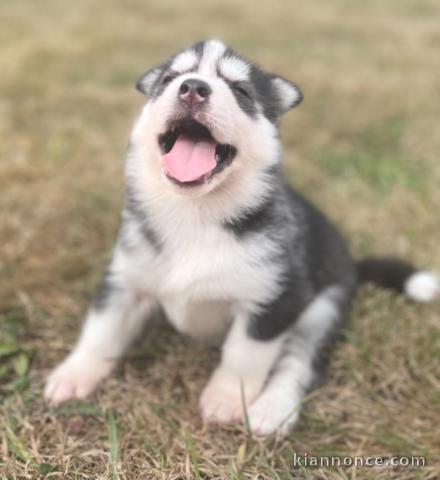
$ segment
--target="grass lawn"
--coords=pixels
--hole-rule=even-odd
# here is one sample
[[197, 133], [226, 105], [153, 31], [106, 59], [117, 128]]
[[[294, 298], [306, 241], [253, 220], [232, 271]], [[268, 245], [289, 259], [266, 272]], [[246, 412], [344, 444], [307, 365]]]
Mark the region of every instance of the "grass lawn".
[[[326, 0], [263, 2], [240, 0], [205, 1], [27, 0], [0, 1], [0, 479], [327, 479], [439, 479], [440, 465], [440, 371], [439, 302], [428, 306], [414, 304], [386, 292], [365, 288], [360, 292], [345, 339], [332, 357], [326, 382], [308, 397], [300, 422], [288, 438], [253, 439], [244, 428], [203, 426], [197, 408], [198, 396], [218, 358], [218, 351], [175, 334], [170, 327], [155, 325], [133, 349], [118, 370], [90, 400], [51, 409], [42, 399], [43, 378], [73, 345], [94, 287], [110, 255], [117, 230], [122, 199], [122, 162], [130, 128], [144, 100], [134, 88], [135, 81], [146, 70], [176, 50], [200, 38], [219, 37], [250, 58], [300, 84], [306, 101], [284, 119], [285, 169], [291, 181], [335, 220], [349, 239], [355, 256], [393, 253], [440, 272], [440, 87], [440, 3], [436, 0]], [[424, 468], [383, 468], [316, 469], [293, 467], [293, 453], [315, 455], [423, 455], [429, 465]]]

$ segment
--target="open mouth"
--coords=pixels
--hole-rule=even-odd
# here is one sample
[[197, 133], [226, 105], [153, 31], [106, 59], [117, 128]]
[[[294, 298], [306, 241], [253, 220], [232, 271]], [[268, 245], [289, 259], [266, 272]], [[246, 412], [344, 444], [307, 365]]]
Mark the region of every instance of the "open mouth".
[[220, 172], [230, 165], [238, 150], [234, 146], [217, 142], [207, 127], [192, 119], [184, 119], [173, 123], [167, 131], [159, 136], [158, 140], [162, 153], [167, 177], [175, 183], [182, 186], [196, 186], [210, 181], [212, 177]]

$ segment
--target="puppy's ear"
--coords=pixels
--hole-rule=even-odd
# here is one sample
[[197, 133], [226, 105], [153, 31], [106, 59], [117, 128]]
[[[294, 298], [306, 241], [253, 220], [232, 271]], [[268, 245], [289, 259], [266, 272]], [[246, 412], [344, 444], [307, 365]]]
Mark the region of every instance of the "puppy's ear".
[[160, 77], [162, 73], [162, 67], [158, 67], [148, 71], [137, 81], [136, 85], [136, 89], [148, 96], [151, 96], [153, 92], [153, 88], [156, 82]]
[[272, 83], [272, 87], [278, 106], [279, 116], [287, 112], [287, 111], [301, 103], [303, 99], [303, 94], [299, 87], [293, 83], [279, 76], [273, 76], [271, 81]]

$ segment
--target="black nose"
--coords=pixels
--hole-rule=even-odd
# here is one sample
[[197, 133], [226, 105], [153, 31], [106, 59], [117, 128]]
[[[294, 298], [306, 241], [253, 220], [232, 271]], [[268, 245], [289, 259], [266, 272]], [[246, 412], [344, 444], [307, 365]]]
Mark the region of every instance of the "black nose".
[[187, 79], [180, 85], [179, 92], [179, 96], [182, 102], [190, 106], [201, 103], [207, 100], [212, 91], [209, 85], [205, 81], [197, 79]]

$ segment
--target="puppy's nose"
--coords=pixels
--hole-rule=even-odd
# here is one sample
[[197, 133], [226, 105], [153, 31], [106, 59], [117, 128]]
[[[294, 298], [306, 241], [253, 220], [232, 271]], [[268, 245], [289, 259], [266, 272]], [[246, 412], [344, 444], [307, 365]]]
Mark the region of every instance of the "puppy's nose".
[[179, 97], [182, 102], [186, 105], [190, 107], [203, 103], [207, 100], [212, 91], [209, 85], [205, 81], [198, 79], [187, 79], [180, 85], [179, 92]]

